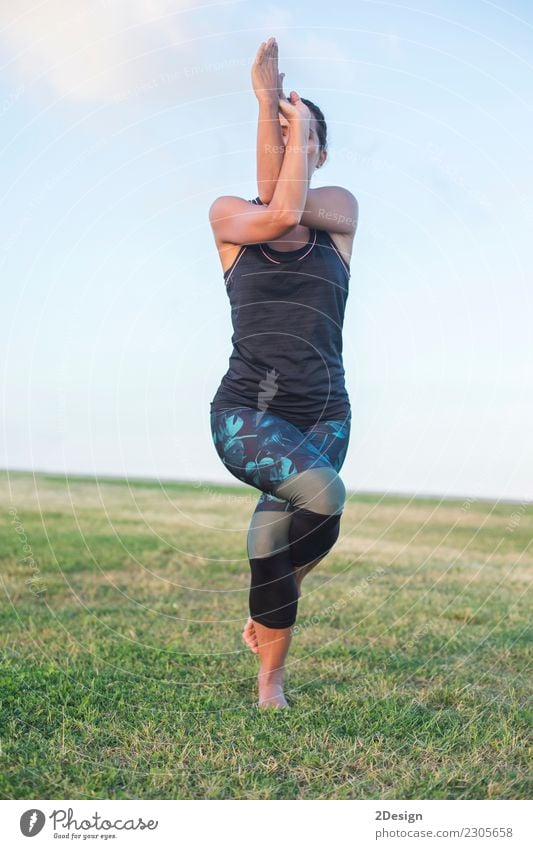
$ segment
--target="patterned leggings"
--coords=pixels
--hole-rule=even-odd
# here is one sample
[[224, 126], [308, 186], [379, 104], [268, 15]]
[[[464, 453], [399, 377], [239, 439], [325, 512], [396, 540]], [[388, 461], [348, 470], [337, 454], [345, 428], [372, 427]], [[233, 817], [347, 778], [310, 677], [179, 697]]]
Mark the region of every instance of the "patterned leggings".
[[262, 491], [248, 529], [247, 549], [251, 572], [249, 603], [251, 617], [267, 627], [276, 628], [290, 627], [296, 621], [298, 592], [295, 577], [295, 569], [322, 557], [331, 549], [338, 537], [346, 492], [339, 473], [345, 458], [349, 442], [351, 418], [325, 421], [309, 427], [298, 427], [277, 415], [245, 406], [211, 411], [211, 428], [215, 449], [226, 467], [236, 478]]

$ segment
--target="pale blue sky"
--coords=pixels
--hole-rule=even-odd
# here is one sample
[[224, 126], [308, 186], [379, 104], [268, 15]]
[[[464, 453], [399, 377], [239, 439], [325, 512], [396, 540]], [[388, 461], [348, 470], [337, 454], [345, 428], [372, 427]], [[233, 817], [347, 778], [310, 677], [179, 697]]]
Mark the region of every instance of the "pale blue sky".
[[0, 12], [1, 223], [2, 397], [2, 465], [11, 468], [235, 482], [217, 457], [209, 431], [209, 403], [229, 362], [231, 329], [229, 305], [207, 215], [210, 202], [221, 193], [255, 197], [256, 100], [250, 86], [250, 66], [260, 41], [277, 36], [286, 92], [292, 88], [321, 105], [329, 126], [330, 159], [311, 185], [344, 185], [357, 196], [360, 208], [344, 333], [345, 366], [353, 413], [352, 439], [342, 476], [349, 489], [524, 499], [533, 497], [532, 261], [533, 13], [532, 3], [435, 0], [409, 3], [367, 2], [215, 3], [107, 0], [93, 4], [56, 0], [39, 4], [24, 1]]

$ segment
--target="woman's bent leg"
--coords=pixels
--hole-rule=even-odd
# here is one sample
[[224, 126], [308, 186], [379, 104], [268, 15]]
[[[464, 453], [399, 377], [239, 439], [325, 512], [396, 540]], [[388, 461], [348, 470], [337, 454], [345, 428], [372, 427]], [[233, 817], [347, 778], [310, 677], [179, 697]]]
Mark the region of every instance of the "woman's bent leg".
[[287, 499], [294, 508], [289, 533], [292, 565], [297, 568], [305, 566], [324, 557], [331, 549], [337, 540], [340, 532], [340, 519], [344, 508], [346, 492], [343, 482], [334, 468], [319, 468], [306, 470], [291, 477], [276, 487], [276, 495]]
[[[318, 475], [294, 476], [291, 483], [284, 489], [283, 495], [290, 500], [291, 508], [295, 509], [291, 538], [291, 548], [294, 565], [297, 571], [297, 577], [300, 583], [304, 576], [326, 556], [337, 539], [340, 529], [340, 518], [345, 500], [345, 492], [342, 482], [332, 473], [321, 482], [322, 468]], [[318, 452], [320, 456], [335, 472], [339, 473], [344, 463], [349, 445], [351, 426], [351, 414], [342, 419], [327, 420], [305, 429], [305, 446], [312, 452]], [[322, 515], [322, 520], [305, 513], [305, 509]], [[331, 518], [328, 522], [327, 517], [337, 515], [338, 519]]]

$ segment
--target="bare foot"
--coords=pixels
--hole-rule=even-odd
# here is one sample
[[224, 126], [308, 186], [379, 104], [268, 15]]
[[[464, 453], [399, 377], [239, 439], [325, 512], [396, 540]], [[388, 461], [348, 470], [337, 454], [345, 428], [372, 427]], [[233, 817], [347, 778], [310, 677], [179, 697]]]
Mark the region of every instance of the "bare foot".
[[[258, 640], [255, 631], [253, 618], [249, 617], [245, 625], [242, 633], [242, 637], [245, 642], [254, 653], [258, 654]], [[305, 566], [296, 571], [296, 581], [298, 589], [298, 599], [301, 595], [301, 582], [305, 574]]]
[[275, 673], [258, 674], [259, 699], [258, 706], [261, 708], [271, 707], [278, 708], [290, 708], [284, 696], [282, 681], [282, 677], [277, 670]]

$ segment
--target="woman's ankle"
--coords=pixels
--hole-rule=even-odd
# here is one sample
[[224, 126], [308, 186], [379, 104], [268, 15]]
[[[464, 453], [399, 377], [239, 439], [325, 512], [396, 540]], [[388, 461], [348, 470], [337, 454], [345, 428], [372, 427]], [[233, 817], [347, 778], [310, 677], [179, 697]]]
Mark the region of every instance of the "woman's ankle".
[[266, 685], [269, 684], [282, 684], [283, 682], [285, 670], [284, 667], [279, 667], [271, 669], [267, 668], [259, 668], [258, 678], [261, 683]]

